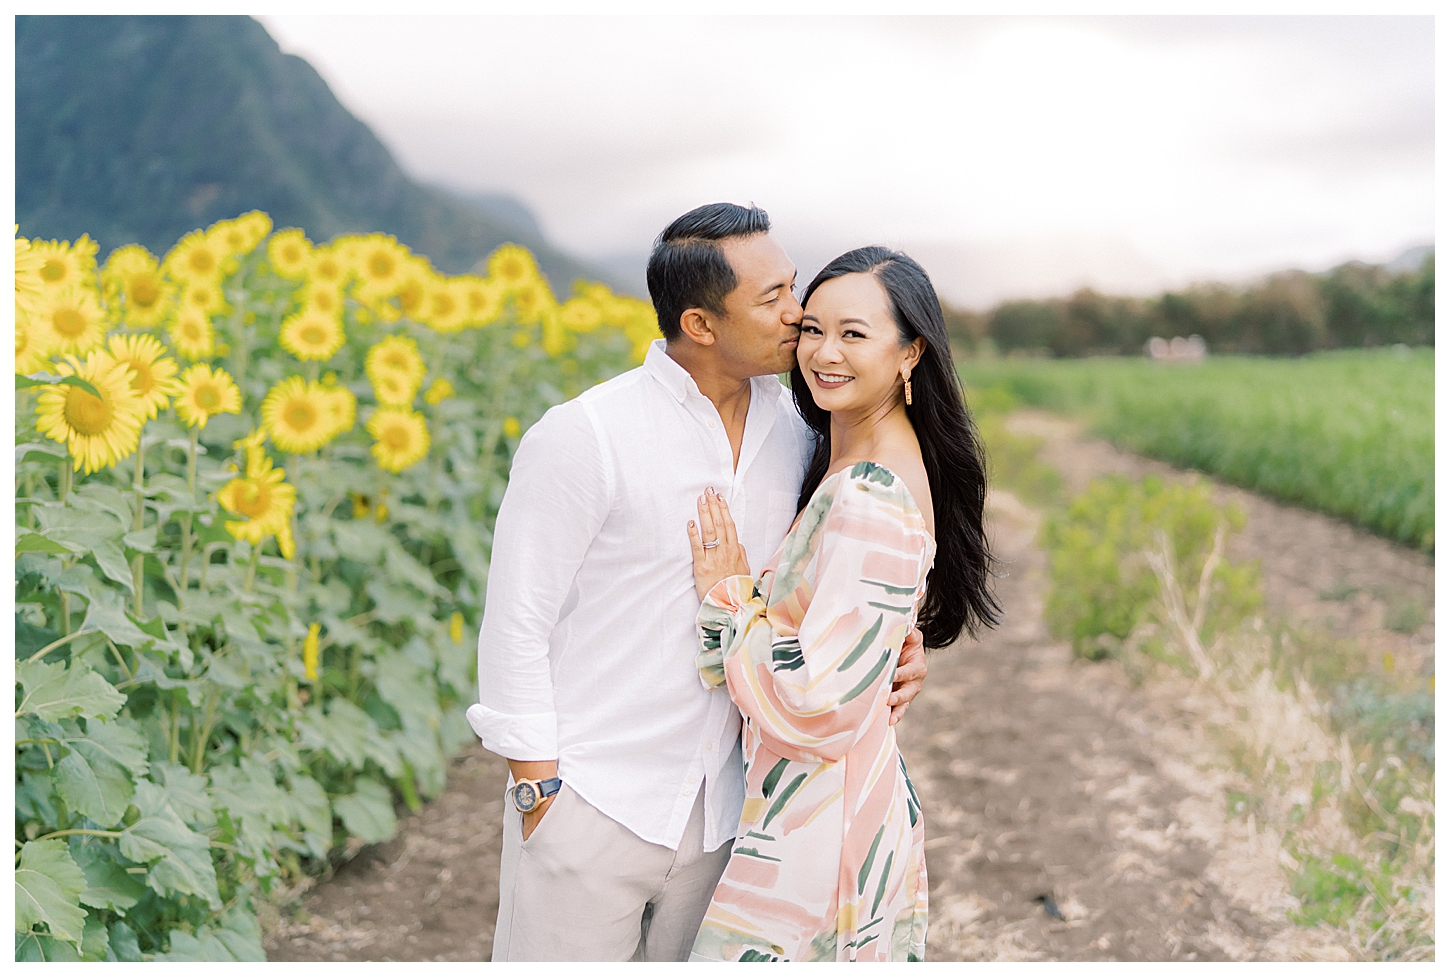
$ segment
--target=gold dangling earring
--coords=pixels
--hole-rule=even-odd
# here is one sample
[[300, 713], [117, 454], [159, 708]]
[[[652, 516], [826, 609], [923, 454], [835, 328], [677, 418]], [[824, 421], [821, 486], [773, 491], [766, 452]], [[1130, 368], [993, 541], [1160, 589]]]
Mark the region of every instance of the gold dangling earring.
[[909, 378], [910, 374], [909, 370], [903, 372], [905, 402], [909, 407], [912, 403], [912, 390]]

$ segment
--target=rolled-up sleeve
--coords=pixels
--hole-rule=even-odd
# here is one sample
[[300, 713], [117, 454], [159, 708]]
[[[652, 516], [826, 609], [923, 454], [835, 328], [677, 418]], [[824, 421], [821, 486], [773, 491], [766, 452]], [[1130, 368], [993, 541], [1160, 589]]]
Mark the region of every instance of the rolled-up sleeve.
[[558, 758], [556, 710], [548, 655], [551, 637], [583, 559], [609, 511], [612, 488], [598, 435], [583, 405], [573, 401], [551, 409], [523, 438], [513, 460], [509, 481], [496, 521], [484, 613], [478, 644], [479, 702], [468, 709], [467, 718], [487, 750], [514, 760], [549, 760]]

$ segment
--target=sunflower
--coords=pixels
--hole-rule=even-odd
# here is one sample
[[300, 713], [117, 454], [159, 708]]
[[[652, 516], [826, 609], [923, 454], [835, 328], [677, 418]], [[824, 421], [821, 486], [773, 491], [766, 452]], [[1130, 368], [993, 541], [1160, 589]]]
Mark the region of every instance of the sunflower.
[[539, 279], [539, 272], [534, 257], [527, 249], [513, 244], [505, 244], [494, 251], [490, 256], [487, 263], [488, 276], [509, 292]]
[[180, 291], [180, 304], [185, 308], [194, 309], [208, 316], [225, 314], [231, 311], [219, 282], [215, 281], [192, 280], [183, 282]]
[[410, 256], [404, 263], [393, 294], [397, 301], [397, 307], [401, 314], [415, 321], [422, 321], [426, 296], [439, 278], [425, 259], [418, 256]]
[[452, 333], [462, 330], [467, 324], [467, 297], [465, 293], [466, 283], [460, 279], [435, 276], [435, 280], [431, 282], [424, 299], [424, 306], [421, 316], [424, 322], [440, 333]]
[[94, 288], [78, 287], [59, 289], [47, 289], [28, 320], [37, 346], [47, 350], [50, 355], [65, 354], [83, 355], [103, 342], [105, 330], [104, 315]]
[[356, 421], [356, 398], [350, 390], [343, 386], [334, 386], [323, 384], [323, 390], [327, 415], [331, 425], [330, 438], [351, 430]]
[[99, 349], [81, 363], [72, 355], [56, 366], [62, 376], [77, 376], [89, 382], [98, 391], [99, 397], [76, 386], [58, 384], [44, 387], [37, 404], [37, 430], [54, 440], [65, 443], [73, 459], [74, 470], [83, 470], [86, 474], [114, 464], [136, 451], [146, 414], [145, 406], [132, 388], [130, 368]]
[[348, 249], [349, 262], [358, 281], [360, 296], [365, 302], [394, 294], [410, 251], [392, 236], [374, 233], [349, 242]]
[[402, 336], [390, 336], [370, 348], [366, 358], [365, 370], [374, 387], [378, 400], [385, 404], [404, 405], [410, 403], [422, 382], [426, 369], [414, 339]]
[[562, 325], [573, 333], [584, 333], [591, 332], [603, 323], [603, 313], [595, 302], [581, 296], [570, 299], [561, 306], [559, 319]]
[[332, 287], [338, 291], [347, 283], [352, 273], [339, 249], [334, 245], [314, 247], [311, 255], [307, 275], [311, 282]]
[[334, 413], [330, 408], [330, 397], [320, 385], [292, 375], [271, 387], [261, 406], [262, 422], [272, 440], [282, 451], [298, 454], [310, 453], [317, 450], [334, 436]]
[[294, 296], [304, 308], [319, 312], [334, 317], [341, 317], [345, 308], [343, 293], [340, 286], [329, 282], [313, 279], [295, 292]]
[[96, 266], [95, 255], [99, 246], [86, 235], [82, 235], [73, 245], [69, 242], [31, 240], [29, 249], [41, 262], [38, 272], [43, 287], [47, 289], [65, 289], [73, 287], [85, 287], [93, 284]]
[[342, 346], [345, 338], [341, 321], [337, 316], [328, 314], [313, 307], [304, 307], [302, 310], [286, 318], [282, 323], [279, 340], [282, 347], [302, 361], [324, 361], [331, 358]]
[[215, 333], [210, 318], [203, 312], [193, 308], [183, 307], [177, 311], [175, 318], [169, 328], [170, 344], [184, 357], [191, 360], [210, 359], [215, 353]]
[[269, 262], [277, 273], [288, 279], [299, 280], [306, 277], [311, 262], [312, 244], [301, 229], [289, 228], [273, 234], [267, 245], [267, 254]]
[[469, 275], [458, 278], [463, 297], [465, 308], [464, 316], [467, 323], [472, 326], [479, 327], [487, 325], [497, 319], [503, 308], [504, 298], [503, 289], [492, 281], [478, 276]]
[[531, 323], [540, 321], [546, 312], [556, 307], [556, 301], [547, 283], [541, 279], [523, 284], [512, 291], [512, 298], [517, 320], [522, 323]]
[[176, 361], [163, 355], [165, 350], [159, 341], [148, 335], [131, 334], [111, 336], [108, 346], [109, 351], [116, 360], [132, 369], [131, 387], [144, 406], [148, 419], [153, 419], [169, 404], [169, 398], [180, 392], [180, 386], [175, 378], [177, 367]]
[[17, 235], [15, 239], [15, 300], [17, 315], [31, 313], [37, 306], [44, 290], [44, 281], [40, 273], [45, 261], [40, 253], [32, 248], [30, 241]]
[[450, 637], [455, 644], [461, 644], [463, 640], [464, 617], [462, 613], [458, 611], [454, 611], [450, 617], [449, 628]]
[[162, 275], [157, 259], [141, 245], [128, 245], [112, 252], [101, 271], [102, 286], [106, 296], [119, 300], [124, 309], [123, 315], [127, 325], [140, 328], [150, 328], [164, 321], [171, 307], [175, 289]]
[[572, 348], [576, 339], [566, 331], [561, 321], [561, 316], [558, 306], [545, 308], [541, 314], [541, 347], [550, 357], [557, 357]]
[[320, 656], [320, 624], [315, 622], [310, 624], [303, 645], [303, 660], [305, 675], [309, 681], [315, 681], [318, 677], [318, 667]]
[[178, 416], [186, 426], [204, 428], [212, 415], [222, 413], [241, 413], [241, 395], [239, 389], [228, 373], [223, 370], [214, 370], [207, 364], [195, 364], [182, 373], [179, 379], [180, 390], [176, 396], [174, 407]]
[[518, 418], [510, 416], [506, 418], [503, 423], [503, 432], [507, 438], [517, 438], [521, 435], [522, 429]]
[[25, 375], [50, 369], [49, 352], [32, 341], [31, 329], [23, 317], [17, 316], [15, 327], [15, 373]]
[[455, 396], [455, 390], [451, 383], [445, 378], [439, 378], [432, 383], [424, 394], [424, 400], [431, 406], [436, 406], [445, 400]]
[[215, 282], [224, 274], [224, 262], [228, 255], [221, 242], [208, 236], [205, 231], [195, 230], [182, 237], [163, 259], [162, 266], [167, 275], [174, 280], [191, 283]]
[[421, 414], [406, 408], [382, 407], [374, 412], [367, 425], [367, 431], [376, 439], [372, 451], [381, 468], [394, 473], [402, 472], [427, 456], [431, 441], [426, 422]]
[[285, 481], [285, 470], [274, 468], [262, 447], [245, 438], [238, 445], [247, 445], [247, 466], [245, 477], [234, 478], [217, 494], [217, 501], [229, 512], [246, 517], [244, 521], [227, 521], [224, 526], [234, 538], [247, 540], [254, 546], [260, 546], [266, 536], [275, 535], [283, 558], [291, 559], [295, 552], [290, 523], [296, 500], [295, 488]]
[[250, 253], [271, 231], [273, 226], [271, 218], [264, 212], [255, 210], [229, 220], [219, 221], [207, 229], [206, 234], [208, 238], [219, 245], [229, 255], [238, 256]]

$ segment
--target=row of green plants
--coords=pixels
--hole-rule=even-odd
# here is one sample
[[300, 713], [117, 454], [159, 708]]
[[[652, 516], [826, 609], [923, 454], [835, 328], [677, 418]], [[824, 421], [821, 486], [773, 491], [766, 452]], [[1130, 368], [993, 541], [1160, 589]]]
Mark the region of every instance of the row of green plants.
[[1083, 658], [1121, 667], [1135, 683], [1188, 681], [1196, 694], [1180, 698], [1186, 708], [1202, 707], [1201, 732], [1221, 743], [1236, 780], [1224, 797], [1225, 817], [1274, 834], [1297, 906], [1289, 918], [1300, 926], [1328, 928], [1328, 940], [1361, 959], [1432, 959], [1434, 951], [1434, 744], [1433, 678], [1397, 674], [1388, 659], [1378, 670], [1375, 655], [1354, 640], [1333, 638], [1307, 623], [1276, 620], [1266, 615], [1258, 566], [1237, 564], [1224, 557], [1227, 540], [1245, 524], [1241, 511], [1216, 504], [1203, 481], [1130, 480], [1119, 476], [1092, 480], [1082, 492], [1068, 498], [1055, 471], [1038, 457], [1042, 440], [1008, 431], [1002, 418], [1017, 402], [1007, 390], [989, 389], [969, 392], [988, 453], [993, 483], [1045, 512], [1038, 540], [1048, 557], [1048, 588], [1044, 611], [1050, 630]]
[[256, 907], [364, 844], [394, 835], [396, 802], [414, 808], [443, 789], [449, 759], [472, 737], [462, 714], [475, 695], [475, 641], [488, 570], [492, 525], [519, 437], [547, 408], [638, 362], [656, 326], [649, 305], [586, 282], [560, 302], [526, 250], [506, 245], [475, 275], [447, 277], [386, 235], [353, 235], [319, 246], [255, 213], [188, 235], [163, 259], [131, 245], [96, 265], [94, 242], [17, 241], [16, 544], [16, 960], [261, 960]]
[[1012, 401], [1085, 418], [1092, 430], [1128, 450], [1208, 474], [1286, 502], [1333, 515], [1425, 552], [1434, 552], [1434, 354], [1432, 349], [1337, 351], [1300, 358], [1214, 357], [1199, 363], [1162, 363], [1140, 358], [1063, 360], [1001, 358], [961, 360], [960, 372], [970, 387], [1002, 390]]
[[947, 326], [955, 344], [972, 353], [1027, 351], [1063, 356], [1140, 353], [1149, 338], [1200, 335], [1214, 352], [1250, 354], [1302, 354], [1325, 349], [1434, 344], [1434, 258], [1431, 252], [1415, 270], [1395, 271], [1383, 266], [1349, 262], [1319, 275], [1290, 270], [1245, 286], [1205, 283], [1148, 297], [1111, 296], [1086, 287], [1063, 298], [1007, 301], [986, 312], [946, 308]]

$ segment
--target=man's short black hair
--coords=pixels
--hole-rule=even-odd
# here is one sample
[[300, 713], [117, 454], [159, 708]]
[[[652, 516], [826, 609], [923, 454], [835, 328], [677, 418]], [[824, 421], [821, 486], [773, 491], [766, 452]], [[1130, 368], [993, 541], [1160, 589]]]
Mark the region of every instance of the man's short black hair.
[[661, 331], [668, 342], [680, 338], [680, 318], [687, 309], [702, 308], [718, 315], [724, 315], [723, 299], [737, 286], [737, 279], [720, 243], [725, 239], [766, 233], [771, 229], [767, 212], [755, 206], [745, 207], [730, 203], [715, 203], [696, 208], [673, 221], [657, 238], [647, 268], [647, 283]]

